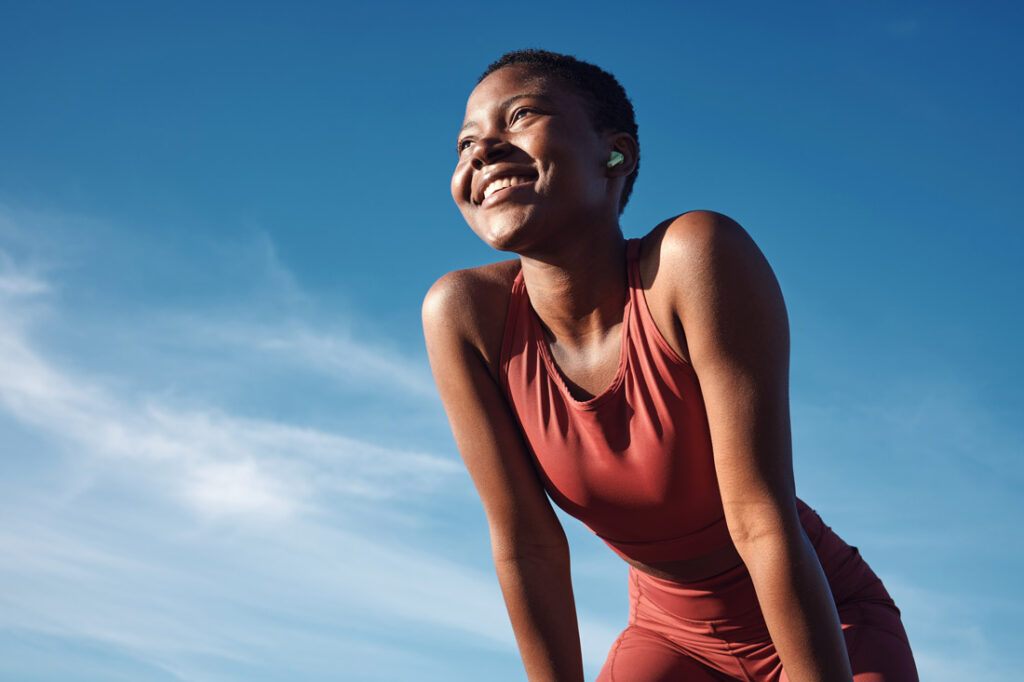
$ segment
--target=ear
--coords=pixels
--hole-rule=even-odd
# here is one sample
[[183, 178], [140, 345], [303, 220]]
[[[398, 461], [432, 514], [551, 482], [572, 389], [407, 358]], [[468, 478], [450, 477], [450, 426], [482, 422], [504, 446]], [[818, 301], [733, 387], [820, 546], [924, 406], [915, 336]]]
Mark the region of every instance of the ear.
[[620, 132], [609, 135], [607, 139], [607, 146], [610, 158], [613, 151], [621, 154], [623, 158], [621, 162], [605, 169], [608, 178], [627, 177], [634, 172], [638, 159], [638, 144], [631, 134]]

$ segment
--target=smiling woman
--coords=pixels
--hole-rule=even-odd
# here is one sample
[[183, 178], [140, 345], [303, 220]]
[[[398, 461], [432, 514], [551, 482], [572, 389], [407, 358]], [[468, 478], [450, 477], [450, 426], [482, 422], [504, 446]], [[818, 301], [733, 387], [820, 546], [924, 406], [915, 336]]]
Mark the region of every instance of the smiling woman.
[[598, 680], [851, 680], [869, 682], [917, 680], [914, 661], [895, 605], [867, 564], [794, 495], [788, 400], [788, 328], [782, 296], [767, 261], [741, 227], [724, 216], [700, 210], [666, 220], [641, 239], [625, 241], [618, 222], [637, 174], [639, 150], [632, 106], [615, 78], [593, 65], [547, 51], [525, 51], [507, 54], [485, 71], [468, 101], [451, 188], [468, 226], [488, 245], [518, 255], [514, 260], [448, 274], [431, 287], [424, 305], [424, 327], [434, 375], [459, 448], [487, 513], [496, 568], [527, 673], [531, 680], [583, 680], [566, 538], [547, 497], [583, 522], [631, 565], [629, 624], [614, 644]]

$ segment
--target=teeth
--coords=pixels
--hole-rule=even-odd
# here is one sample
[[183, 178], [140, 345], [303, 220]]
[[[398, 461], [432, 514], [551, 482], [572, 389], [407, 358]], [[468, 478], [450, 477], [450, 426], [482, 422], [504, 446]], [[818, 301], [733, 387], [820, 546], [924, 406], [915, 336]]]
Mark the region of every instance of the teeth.
[[530, 182], [529, 178], [521, 177], [502, 177], [491, 182], [484, 190], [484, 200], [490, 196], [495, 192], [501, 189]]

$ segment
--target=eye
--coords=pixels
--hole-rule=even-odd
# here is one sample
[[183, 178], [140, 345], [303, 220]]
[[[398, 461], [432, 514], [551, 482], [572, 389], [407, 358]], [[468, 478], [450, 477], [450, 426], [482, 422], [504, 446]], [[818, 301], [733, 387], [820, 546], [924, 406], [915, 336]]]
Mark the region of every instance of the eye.
[[517, 122], [527, 115], [535, 113], [534, 110], [526, 107], [515, 110], [512, 114], [510, 118], [510, 123], [513, 124]]
[[460, 156], [465, 151], [472, 145], [473, 141], [471, 138], [465, 138], [457, 141], [457, 151]]

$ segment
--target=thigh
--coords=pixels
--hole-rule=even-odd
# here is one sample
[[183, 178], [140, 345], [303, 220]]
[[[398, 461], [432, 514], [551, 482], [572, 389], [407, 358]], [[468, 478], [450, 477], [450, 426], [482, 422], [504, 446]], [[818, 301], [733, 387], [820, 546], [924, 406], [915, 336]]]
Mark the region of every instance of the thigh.
[[[855, 682], [918, 682], [919, 679], [910, 646], [897, 609], [891, 603], [862, 601], [840, 606], [839, 613], [845, 641]], [[781, 682], [788, 682], [788, 677], [783, 670]]]
[[663, 637], [642, 627], [628, 626], [614, 643], [596, 682], [718, 682], [729, 679], [703, 665], [674, 646]]
[[915, 682], [919, 679], [910, 646], [897, 609], [888, 603], [860, 602], [839, 609], [855, 682]]

